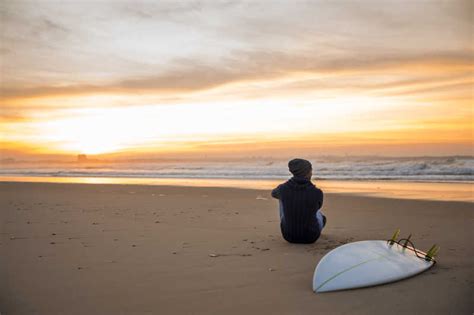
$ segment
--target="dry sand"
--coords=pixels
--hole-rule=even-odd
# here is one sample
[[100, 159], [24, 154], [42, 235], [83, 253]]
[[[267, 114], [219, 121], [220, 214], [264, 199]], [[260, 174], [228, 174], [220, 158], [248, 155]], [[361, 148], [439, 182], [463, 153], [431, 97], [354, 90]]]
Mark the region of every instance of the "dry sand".
[[[56, 184], [35, 183], [0, 183], [0, 310], [3, 314], [296, 314], [470, 314], [474, 311], [473, 294], [473, 203], [408, 200], [366, 197], [343, 194], [327, 194], [324, 207], [329, 222], [321, 238], [312, 245], [296, 245], [285, 242], [280, 235], [276, 200], [270, 198], [269, 191], [222, 188], [123, 185]], [[403, 234], [412, 233], [416, 246], [426, 250], [435, 242], [441, 246], [438, 264], [432, 269], [416, 277], [391, 284], [369, 288], [321, 294], [312, 293], [311, 282], [315, 265], [328, 251], [347, 242], [370, 239], [388, 239], [396, 228], [401, 228]]]

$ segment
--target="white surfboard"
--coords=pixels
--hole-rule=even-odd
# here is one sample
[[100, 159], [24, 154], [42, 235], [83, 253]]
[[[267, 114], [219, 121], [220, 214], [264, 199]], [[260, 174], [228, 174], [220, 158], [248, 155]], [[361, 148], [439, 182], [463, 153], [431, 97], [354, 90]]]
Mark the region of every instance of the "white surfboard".
[[413, 276], [426, 270], [433, 266], [434, 262], [417, 257], [414, 251], [406, 248], [396, 243], [391, 245], [386, 241], [363, 241], [345, 244], [331, 251], [322, 258], [315, 270], [313, 278], [313, 291], [318, 292], [323, 292], [357, 288], [377, 285], [396, 281]]

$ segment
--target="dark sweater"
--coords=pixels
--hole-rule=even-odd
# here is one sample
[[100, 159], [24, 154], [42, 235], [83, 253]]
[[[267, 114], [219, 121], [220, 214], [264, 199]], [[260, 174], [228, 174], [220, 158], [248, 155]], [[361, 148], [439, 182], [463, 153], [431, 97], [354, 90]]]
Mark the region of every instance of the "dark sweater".
[[311, 183], [311, 181], [305, 178], [300, 178], [294, 177], [280, 185], [272, 191], [272, 197], [280, 200], [281, 206], [283, 206], [283, 217], [280, 224], [282, 234], [285, 240], [292, 243], [314, 243], [319, 237], [321, 232], [316, 217], [316, 212], [322, 207], [323, 201], [323, 192]]

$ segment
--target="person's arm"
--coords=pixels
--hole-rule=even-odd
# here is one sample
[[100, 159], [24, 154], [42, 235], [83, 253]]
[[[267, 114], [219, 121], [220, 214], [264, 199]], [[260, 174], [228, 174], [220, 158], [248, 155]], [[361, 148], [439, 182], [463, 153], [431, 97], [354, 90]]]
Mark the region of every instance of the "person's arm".
[[317, 187], [318, 193], [318, 197], [319, 209], [321, 209], [323, 205], [323, 201], [324, 197], [323, 191], [318, 188]]
[[280, 189], [281, 185], [278, 186], [274, 189], [272, 190], [271, 195], [273, 198], [280, 199]]

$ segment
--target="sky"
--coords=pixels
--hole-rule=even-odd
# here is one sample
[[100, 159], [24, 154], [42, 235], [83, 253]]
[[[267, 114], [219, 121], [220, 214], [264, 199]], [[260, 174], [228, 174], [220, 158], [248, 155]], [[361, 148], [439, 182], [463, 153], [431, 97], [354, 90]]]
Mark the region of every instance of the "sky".
[[306, 155], [472, 155], [473, 83], [473, 1], [168, 1], [0, 1], [0, 158], [10, 158], [85, 154], [104, 156], [242, 156], [265, 155], [277, 156]]

